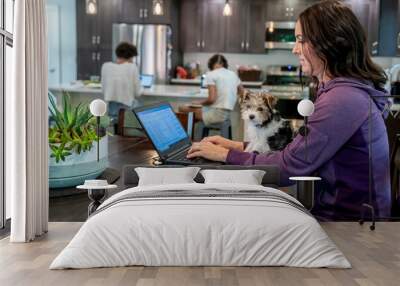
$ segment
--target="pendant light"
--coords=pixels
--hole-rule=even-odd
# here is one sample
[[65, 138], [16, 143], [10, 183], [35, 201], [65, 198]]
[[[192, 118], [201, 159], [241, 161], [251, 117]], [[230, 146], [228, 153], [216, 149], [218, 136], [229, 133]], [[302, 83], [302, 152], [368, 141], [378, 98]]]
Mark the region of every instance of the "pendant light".
[[232, 10], [231, 6], [229, 2], [229, 0], [226, 0], [223, 10], [223, 16], [231, 16], [232, 14]]
[[86, 0], [86, 14], [94, 15], [97, 14], [97, 0]]
[[163, 4], [163, 0], [153, 0], [153, 15], [157, 15], [159, 16], [164, 14]]

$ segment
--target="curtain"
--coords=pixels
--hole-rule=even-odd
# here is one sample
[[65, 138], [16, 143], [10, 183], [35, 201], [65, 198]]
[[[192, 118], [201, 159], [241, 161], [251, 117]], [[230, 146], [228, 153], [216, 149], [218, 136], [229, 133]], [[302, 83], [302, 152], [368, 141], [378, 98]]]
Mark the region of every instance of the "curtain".
[[48, 146], [47, 142], [48, 134], [47, 99], [47, 33], [45, 7], [45, 0], [20, 0], [15, 2], [14, 35], [14, 55], [13, 92], [12, 96], [6, 99], [6, 187], [11, 189], [11, 242], [27, 242], [32, 240], [46, 232], [48, 228]]

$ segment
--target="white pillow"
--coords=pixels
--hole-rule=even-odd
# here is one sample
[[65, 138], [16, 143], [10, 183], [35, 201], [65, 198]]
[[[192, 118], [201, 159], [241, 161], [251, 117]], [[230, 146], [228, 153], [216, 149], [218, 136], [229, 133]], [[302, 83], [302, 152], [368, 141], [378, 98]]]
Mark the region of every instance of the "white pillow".
[[160, 185], [171, 184], [176, 184], [195, 183], [194, 179], [201, 168], [197, 167], [191, 167], [169, 168], [152, 168], [138, 167], [134, 169], [138, 175], [139, 179], [138, 186]]
[[242, 184], [257, 185], [261, 185], [264, 176], [266, 172], [261, 170], [221, 170], [207, 169], [200, 172], [204, 178], [206, 184], [211, 183], [229, 183]]

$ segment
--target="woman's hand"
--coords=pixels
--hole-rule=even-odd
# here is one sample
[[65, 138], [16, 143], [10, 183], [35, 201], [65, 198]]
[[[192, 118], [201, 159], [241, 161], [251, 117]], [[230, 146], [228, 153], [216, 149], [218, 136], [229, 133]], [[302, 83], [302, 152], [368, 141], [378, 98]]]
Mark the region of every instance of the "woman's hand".
[[214, 161], [218, 161], [225, 162], [228, 154], [229, 150], [223, 147], [214, 144], [210, 142], [197, 142], [199, 143], [194, 143], [191, 147], [188, 152], [187, 158], [201, 157]]
[[212, 136], [203, 138], [201, 141], [202, 142], [209, 142], [214, 144], [215, 145], [228, 149], [232, 149], [240, 151], [244, 151], [244, 147], [243, 142], [233, 141], [225, 138], [221, 136], [217, 135], [218, 136]]

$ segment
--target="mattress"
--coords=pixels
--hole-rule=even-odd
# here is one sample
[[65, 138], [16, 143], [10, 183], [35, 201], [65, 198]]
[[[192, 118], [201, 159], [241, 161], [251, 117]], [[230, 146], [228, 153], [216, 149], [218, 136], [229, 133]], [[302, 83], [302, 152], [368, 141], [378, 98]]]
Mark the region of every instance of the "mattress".
[[351, 268], [350, 264], [343, 254], [330, 239], [312, 215], [294, 198], [276, 189], [261, 186], [230, 184], [194, 184], [183, 184], [135, 187], [123, 191], [107, 199], [99, 208], [84, 224], [72, 240], [50, 265], [50, 269], [110, 267], [141, 265], [148, 266], [277, 266]]

